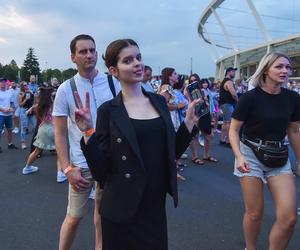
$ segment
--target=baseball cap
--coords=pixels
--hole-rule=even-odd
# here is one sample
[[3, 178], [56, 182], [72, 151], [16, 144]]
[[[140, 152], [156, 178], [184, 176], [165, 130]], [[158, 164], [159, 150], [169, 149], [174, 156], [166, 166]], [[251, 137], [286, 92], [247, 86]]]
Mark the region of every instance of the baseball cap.
[[232, 71], [236, 71], [238, 69], [233, 67], [228, 67], [225, 72], [225, 76], [228, 72]]
[[6, 78], [2, 77], [0, 77], [0, 81], [2, 81], [6, 82], [8, 80]]

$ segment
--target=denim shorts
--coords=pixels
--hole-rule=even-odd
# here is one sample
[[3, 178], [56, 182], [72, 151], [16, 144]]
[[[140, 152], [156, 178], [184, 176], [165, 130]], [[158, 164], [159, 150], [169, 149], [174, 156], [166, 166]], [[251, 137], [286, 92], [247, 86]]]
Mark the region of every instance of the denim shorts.
[[5, 128], [8, 129], [12, 129], [13, 125], [13, 122], [12, 115], [6, 116], [0, 115], [0, 130], [4, 129], [3, 128], [3, 125], [5, 125]]
[[239, 177], [250, 176], [260, 178], [266, 185], [267, 181], [268, 176], [269, 177], [276, 176], [282, 174], [292, 174], [291, 164], [290, 163], [289, 158], [285, 165], [279, 168], [271, 168], [267, 167], [258, 160], [254, 154], [251, 148], [244, 144], [244, 143], [240, 142], [240, 150], [242, 154], [248, 163], [251, 170], [249, 173], [241, 173], [237, 168], [236, 163], [237, 165], [236, 158], [235, 160], [234, 171], [234, 175], [238, 176]]
[[226, 121], [231, 121], [231, 117], [234, 110], [234, 106], [231, 104], [222, 104], [220, 107], [221, 111], [222, 109], [223, 115], [223, 120]]

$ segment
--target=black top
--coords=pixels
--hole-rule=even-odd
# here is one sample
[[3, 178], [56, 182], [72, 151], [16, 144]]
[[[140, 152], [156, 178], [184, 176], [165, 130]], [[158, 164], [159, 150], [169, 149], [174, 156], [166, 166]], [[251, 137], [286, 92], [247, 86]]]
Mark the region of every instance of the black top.
[[219, 106], [223, 104], [234, 104], [232, 105], [236, 104], [236, 100], [233, 98], [230, 92], [224, 89], [224, 84], [228, 81], [233, 81], [229, 78], [224, 78], [224, 79], [221, 84], [220, 87], [219, 104]]
[[289, 122], [300, 121], [300, 97], [296, 92], [283, 88], [279, 94], [270, 94], [266, 92], [259, 87], [258, 87], [247, 92], [241, 96], [233, 113], [232, 118], [244, 122], [243, 132], [248, 138], [253, 139], [257, 138], [258, 139], [273, 141], [280, 141], [284, 139]]
[[164, 211], [164, 207], [163, 203], [167, 188], [167, 167], [166, 133], [164, 124], [163, 120], [160, 116], [159, 118], [150, 119], [146, 120], [130, 119], [134, 128], [142, 157], [146, 173], [146, 185], [144, 195], [141, 204], [145, 209], [150, 209], [154, 212], [159, 212], [162, 208]]
[[22, 101], [24, 101], [27, 95], [30, 95], [30, 99], [27, 100], [22, 107], [26, 109], [27, 110], [33, 106], [34, 102], [34, 95], [29, 91], [27, 92], [25, 92], [22, 98]]
[[138, 143], [145, 169], [146, 185], [139, 205], [132, 222], [124, 224], [116, 223], [102, 216], [103, 240], [103, 248], [110, 250], [123, 249], [138, 250], [142, 249], [149, 250], [164, 250], [168, 249], [166, 216], [165, 207], [165, 201], [167, 189], [167, 159], [166, 128], [163, 120], [160, 116], [159, 118], [150, 119], [146, 120], [130, 119], [133, 126]]

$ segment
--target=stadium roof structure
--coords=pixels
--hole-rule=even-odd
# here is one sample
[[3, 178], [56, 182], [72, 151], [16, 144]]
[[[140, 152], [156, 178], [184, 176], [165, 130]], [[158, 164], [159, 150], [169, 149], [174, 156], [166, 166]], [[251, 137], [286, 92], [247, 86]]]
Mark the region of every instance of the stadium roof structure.
[[[297, 13], [295, 5], [298, 4], [296, 0], [286, 0], [286, 4], [280, 6], [286, 6], [289, 1], [288, 10], [290, 14], [287, 18], [281, 14], [277, 16], [273, 14], [264, 14], [259, 11], [252, 0], [213, 0], [204, 11], [199, 20], [198, 27], [198, 34], [209, 47], [213, 58], [216, 64], [216, 79], [223, 79], [225, 69], [232, 66], [238, 68], [237, 74], [238, 78], [249, 78], [254, 72], [260, 60], [266, 52], [275, 51], [279, 51], [287, 54], [292, 58], [293, 72], [293, 76], [300, 79], [300, 33], [299, 24], [300, 20], [293, 18]], [[277, 1], [269, 1], [269, 10], [274, 14], [276, 7], [272, 9], [272, 5], [275, 5]], [[257, 5], [262, 5], [258, 0]]]

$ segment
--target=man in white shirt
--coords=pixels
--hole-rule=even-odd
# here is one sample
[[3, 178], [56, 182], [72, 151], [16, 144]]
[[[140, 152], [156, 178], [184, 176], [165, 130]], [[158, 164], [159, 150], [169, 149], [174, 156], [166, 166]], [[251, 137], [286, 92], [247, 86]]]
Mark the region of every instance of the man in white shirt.
[[36, 98], [38, 94], [38, 82], [37, 84], [36, 79], [34, 75], [31, 75], [28, 83], [28, 86], [30, 90], [34, 95]]
[[[17, 149], [17, 148], [12, 142], [12, 129], [13, 125], [12, 118], [14, 110], [13, 105], [13, 101], [11, 92], [7, 90], [7, 81], [6, 79], [1, 77], [0, 80], [0, 131], [4, 130], [3, 129], [5, 124], [5, 128], [7, 129], [7, 133], [8, 149]], [[0, 153], [2, 153], [2, 149], [0, 146]], [[1, 132], [0, 133], [0, 141], [1, 139]]]
[[13, 106], [15, 110], [14, 112], [13, 121], [14, 129], [11, 131], [16, 134], [19, 133], [19, 129], [20, 125], [19, 120], [19, 115], [20, 111], [19, 104], [19, 99], [20, 89], [15, 82], [12, 82], [11, 88], [9, 89], [12, 95], [13, 102]]
[[151, 92], [153, 93], [154, 91], [152, 87], [150, 82], [152, 78], [152, 68], [149, 66], [145, 65], [144, 69], [144, 73], [142, 83], [141, 83], [143, 88], [144, 88], [145, 91]]
[[[60, 85], [57, 91], [54, 103], [53, 113], [55, 128], [55, 135], [56, 149], [61, 166], [69, 181], [69, 193], [67, 213], [61, 228], [60, 234], [59, 249], [64, 250], [70, 249], [75, 237], [76, 231], [81, 220], [87, 211], [88, 201], [90, 192], [94, 183], [85, 158], [80, 147], [80, 141], [82, 134], [78, 128], [75, 121], [75, 114], [76, 106], [70, 79]], [[107, 75], [99, 72], [95, 67], [97, 62], [97, 53], [94, 39], [88, 35], [77, 35], [71, 42], [70, 46], [72, 62], [77, 66], [78, 72], [74, 77], [75, 85], [78, 93], [82, 101], [85, 102], [86, 92], [90, 93], [90, 105], [93, 123], [95, 128], [97, 109], [103, 102], [114, 98], [109, 86]], [[101, 225], [99, 211], [101, 196], [101, 191], [98, 185], [96, 185], [94, 220], [96, 232], [96, 244], [95, 249], [102, 249], [102, 240]], [[120, 83], [115, 81], [114, 85], [116, 94], [120, 91]], [[68, 154], [68, 140], [70, 147], [70, 154]]]

